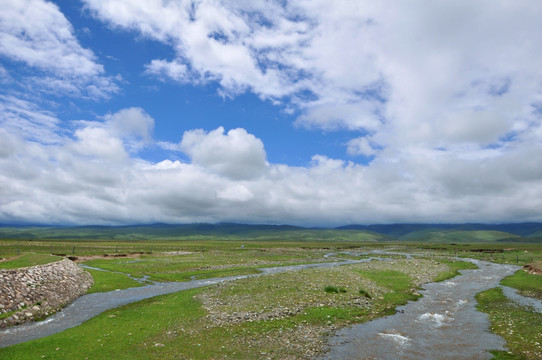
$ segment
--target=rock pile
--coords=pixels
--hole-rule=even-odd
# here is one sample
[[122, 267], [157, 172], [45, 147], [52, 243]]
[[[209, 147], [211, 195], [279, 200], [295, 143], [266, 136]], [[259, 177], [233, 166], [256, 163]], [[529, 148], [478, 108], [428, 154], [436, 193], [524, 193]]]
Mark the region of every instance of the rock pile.
[[93, 283], [91, 275], [78, 267], [75, 263], [67, 259], [60, 261], [43, 265], [24, 268], [0, 270], [0, 329], [31, 320], [39, 320], [57, 311], [85, 293]]

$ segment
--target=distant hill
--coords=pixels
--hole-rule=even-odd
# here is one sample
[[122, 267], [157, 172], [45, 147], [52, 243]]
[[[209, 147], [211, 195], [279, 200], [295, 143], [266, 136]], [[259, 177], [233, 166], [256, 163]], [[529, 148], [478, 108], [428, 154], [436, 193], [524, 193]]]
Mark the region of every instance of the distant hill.
[[511, 238], [535, 236], [542, 237], [542, 223], [524, 223], [502, 224], [480, 224], [470, 223], [468, 224], [406, 224], [372, 225], [349, 225], [340, 227], [337, 229], [360, 230], [372, 231], [400, 239], [409, 239], [424, 238], [429, 234], [434, 234], [456, 232], [470, 232], [474, 231], [483, 232], [499, 232], [487, 236], [496, 238]]
[[216, 239], [237, 240], [241, 239], [294, 241], [309, 240], [365, 241], [373, 241], [392, 240], [385, 235], [361, 230], [314, 229], [287, 225], [254, 225], [230, 223], [220, 223], [218, 224], [159, 224], [124, 226], [84, 226], [62, 227], [30, 226], [8, 226], [0, 227], [0, 238], [25, 239], [60, 239], [117, 240], [147, 240], [158, 239], [163, 240], [174, 239], [209, 240]]
[[0, 225], [0, 238], [9, 239], [53, 239], [124, 240], [151, 240], [155, 239], [166, 240], [174, 239], [205, 240], [216, 240], [220, 239], [231, 240], [293, 241], [314, 240], [348, 241], [403, 241], [426, 242], [529, 242], [542, 243], [542, 223], [502, 224], [402, 224], [376, 225], [351, 225], [334, 228], [310, 228], [288, 225], [258, 225], [231, 223], [205, 224], [158, 224], [119, 226], [17, 226]]

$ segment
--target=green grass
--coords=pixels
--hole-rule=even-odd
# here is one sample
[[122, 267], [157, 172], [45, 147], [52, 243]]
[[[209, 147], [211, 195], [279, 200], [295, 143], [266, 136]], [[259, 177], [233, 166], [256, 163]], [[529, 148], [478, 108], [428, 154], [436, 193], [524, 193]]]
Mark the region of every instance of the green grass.
[[326, 286], [325, 285], [324, 291], [327, 293], [346, 293], [347, 291], [347, 289], [343, 287], [338, 287], [330, 285]]
[[[342, 326], [348, 323], [366, 321], [382, 314], [386, 304], [375, 304], [374, 308], [344, 305], [339, 300], [364, 296], [351, 291], [347, 293], [327, 294], [317, 285], [333, 279], [343, 279], [351, 276], [352, 286], [364, 281], [358, 272], [348, 268], [334, 269], [311, 269], [306, 271], [271, 275], [261, 278], [252, 278], [225, 285], [186, 291], [152, 298], [108, 311], [76, 327], [48, 337], [0, 349], [0, 359], [100, 359], [104, 358], [119, 359], [209, 359], [216, 358], [259, 359], [266, 355], [276, 359], [298, 358], [313, 345], [311, 338], [304, 338], [305, 330], [320, 331], [331, 323]], [[254, 311], [266, 306], [290, 307], [289, 301], [305, 301], [311, 293], [298, 288], [305, 285], [308, 289], [314, 288], [314, 294], [321, 297], [315, 303], [292, 315], [255, 321], [229, 322], [217, 325], [207, 314], [197, 296], [222, 290], [231, 303], [226, 305], [237, 305], [245, 297], [259, 296], [256, 301], [249, 301]], [[339, 301], [339, 306], [318, 305], [325, 300]], [[393, 288], [405, 288], [398, 285]], [[307, 282], [299, 283], [306, 278]], [[313, 284], [308, 281], [318, 281]]]
[[150, 276], [150, 280], [157, 281], [187, 281], [194, 277], [199, 279], [237, 275], [257, 274], [260, 267], [265, 267], [315, 262], [322, 261], [323, 251], [311, 251], [295, 249], [280, 249], [254, 249], [216, 250], [192, 253], [184, 255], [143, 255], [140, 259], [128, 258], [99, 259], [86, 262], [87, 265], [112, 271], [132, 274], [140, 277], [146, 275]]
[[46, 255], [40, 254], [26, 253], [18, 256], [12, 259], [6, 261], [0, 262], [0, 269], [11, 269], [25, 267], [40, 265], [51, 263], [57, 261], [62, 260], [62, 258], [57, 256]]
[[448, 242], [469, 242], [474, 243], [493, 242], [504, 239], [512, 239], [521, 238], [517, 235], [501, 231], [487, 230], [465, 230], [443, 229], [424, 229], [426, 230], [415, 231], [401, 237], [403, 240], [416, 241]]
[[89, 289], [86, 293], [91, 293], [113, 291], [119, 289], [124, 289], [134, 287], [139, 287], [144, 285], [132, 279], [125, 275], [121, 274], [104, 271], [88, 269], [84, 269], [91, 274], [94, 280], [94, 284]]
[[452, 278], [458, 275], [460, 275], [459, 270], [473, 269], [477, 269], [476, 265], [470, 262], [464, 261], [454, 261], [450, 260], [438, 259], [438, 262], [446, 264], [449, 268], [449, 271], [443, 272], [433, 281], [437, 282], [444, 281]]
[[[384, 262], [372, 262], [332, 268], [311, 269], [244, 279], [215, 286], [156, 297], [108, 311], [76, 327], [55, 335], [6, 348], [0, 349], [0, 359], [167, 359], [207, 359], [218, 358], [255, 359], [271, 357], [275, 359], [300, 358], [313, 351], [316, 357], [323, 335], [334, 327], [363, 322], [394, 312], [395, 307], [418, 297], [412, 293], [417, 289], [411, 277], [402, 271], [410, 272], [407, 259]], [[235, 265], [247, 263], [276, 259], [278, 263], [286, 261], [298, 261], [307, 252], [312, 252], [310, 259], [322, 255], [322, 250], [286, 250], [247, 251], [233, 250], [209, 251], [183, 256], [145, 256], [141, 259], [116, 259], [104, 261], [102, 265], [114, 268], [135, 265], [141, 266], [140, 271], [153, 269], [158, 273], [165, 273], [179, 267], [186, 273], [193, 267]], [[125, 275], [91, 271], [98, 285], [105, 289], [114, 289], [129, 284]], [[419, 258], [416, 262], [416, 272], [428, 271], [432, 274], [436, 274], [434, 261]], [[334, 287], [338, 292], [326, 293], [325, 286]]]
[[477, 308], [481, 311], [489, 314], [492, 332], [505, 338], [510, 353], [503, 351], [492, 351], [496, 359], [522, 359], [533, 360], [542, 358], [542, 340], [540, 336], [542, 332], [542, 314], [530, 310], [518, 305], [504, 296], [501, 288], [495, 288], [477, 294], [476, 299], [478, 302]]
[[[150, 359], [163, 358], [159, 354], [163, 349], [155, 346], [155, 338], [165, 334], [167, 330], [180, 323], [197, 328], [194, 322], [203, 317], [204, 313], [197, 301], [193, 300], [193, 296], [198, 290], [192, 290], [148, 299], [105, 312], [79, 326], [51, 336], [0, 349], [0, 356], [3, 360], [12, 359], [107, 359]], [[186, 346], [187, 337], [180, 336], [175, 339]]]
[[534, 297], [542, 300], [542, 275], [529, 274], [523, 270], [519, 270], [513, 275], [507, 277], [501, 280], [501, 284], [505, 286], [511, 287], [517, 289], [522, 295]]
[[359, 272], [363, 277], [372, 281], [381, 286], [385, 287], [390, 290], [384, 294], [381, 298], [383, 306], [387, 308], [387, 313], [393, 314], [396, 306], [403, 305], [412, 300], [417, 300], [420, 296], [413, 293], [414, 286], [413, 286], [411, 278], [407, 275], [401, 272], [392, 270], [376, 271], [366, 271], [360, 270]]

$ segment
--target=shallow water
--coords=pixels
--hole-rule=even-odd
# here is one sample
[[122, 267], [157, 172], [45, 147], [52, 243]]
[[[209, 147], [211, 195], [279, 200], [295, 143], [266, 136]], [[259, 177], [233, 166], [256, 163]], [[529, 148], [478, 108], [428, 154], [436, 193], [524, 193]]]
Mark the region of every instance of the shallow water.
[[489, 350], [504, 350], [505, 344], [504, 339], [489, 332], [489, 323], [487, 315], [476, 310], [474, 297], [476, 293], [498, 286], [501, 279], [512, 274], [520, 268], [518, 266], [497, 264], [474, 260], [470, 260], [480, 268], [478, 270], [461, 270], [462, 275], [445, 282], [426, 284], [421, 292], [424, 296], [419, 300], [397, 308], [397, 314], [340, 330], [329, 342], [331, 349], [323, 359], [481, 359], [492, 359]]
[[542, 301], [534, 298], [522, 296], [523, 295], [518, 294], [517, 290], [506, 286], [501, 286], [503, 290], [503, 294], [510, 299], [525, 307], [530, 307], [534, 311], [542, 313]]
[[[135, 277], [130, 274], [128, 274], [120, 272], [107, 270], [82, 264], [79, 264], [79, 268], [80, 267], [84, 269], [88, 269], [98, 271], [114, 273], [126, 276], [135, 281], [142, 284], [155, 284], [156, 282], [150, 280], [150, 276], [146, 275], [145, 275], [141, 277]], [[137, 262], [135, 261], [129, 261], [132, 262]]]
[[262, 273], [251, 275], [244, 275], [179, 282], [157, 283], [141, 287], [131, 288], [102, 293], [95, 293], [82, 296], [63, 309], [46, 320], [39, 322], [30, 322], [0, 331], [0, 347], [4, 347], [54, 334], [78, 325], [90, 319], [107, 310], [155, 296], [196, 288], [207, 286], [223, 282], [264, 275], [313, 268], [320, 268], [331, 267], [369, 261], [372, 259], [365, 259], [356, 261], [348, 260], [344, 261], [264, 268], [259, 269]]
[[[492, 287], [498, 286], [500, 279], [515, 272], [520, 267], [508, 265], [500, 265], [473, 260], [481, 270], [465, 270], [463, 275], [446, 282], [425, 285], [424, 298], [398, 308], [398, 314], [367, 323], [344, 329], [331, 341], [332, 349], [325, 359], [434, 359], [436, 354], [443, 354], [437, 358], [456, 359], [488, 359], [492, 357], [485, 350], [504, 348], [504, 342], [501, 338], [488, 332], [488, 323], [486, 315], [475, 310], [474, 294]], [[51, 335], [75, 326], [107, 310], [155, 296], [251, 277], [304, 269], [332, 267], [376, 260], [386, 261], [390, 259], [378, 258], [345, 261], [265, 268], [260, 269], [261, 274], [235, 276], [183, 282], [162, 283], [104, 293], [98, 293], [82, 296], [61, 311], [44, 321], [28, 323], [0, 331], [0, 347], [7, 346]], [[540, 301], [522, 297], [512, 289], [504, 287], [505, 294], [526, 305], [542, 308]]]

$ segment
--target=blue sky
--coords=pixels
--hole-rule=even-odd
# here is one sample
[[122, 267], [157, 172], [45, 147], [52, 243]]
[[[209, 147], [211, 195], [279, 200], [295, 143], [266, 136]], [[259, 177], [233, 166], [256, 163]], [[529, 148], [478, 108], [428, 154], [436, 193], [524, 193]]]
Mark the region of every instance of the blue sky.
[[542, 79], [540, 42], [542, 6], [536, 1], [421, 2], [323, 1], [243, 1], [87, 0], [75, 1], [7, 0], [0, 15], [0, 223], [105, 224], [213, 222], [286, 223], [313, 226], [405, 222], [501, 222], [542, 221]]

